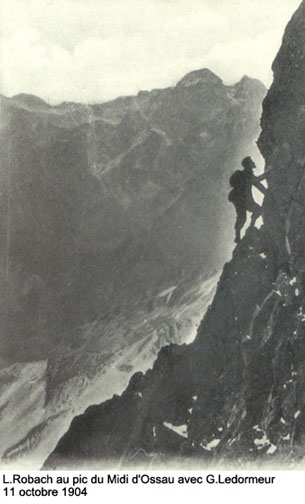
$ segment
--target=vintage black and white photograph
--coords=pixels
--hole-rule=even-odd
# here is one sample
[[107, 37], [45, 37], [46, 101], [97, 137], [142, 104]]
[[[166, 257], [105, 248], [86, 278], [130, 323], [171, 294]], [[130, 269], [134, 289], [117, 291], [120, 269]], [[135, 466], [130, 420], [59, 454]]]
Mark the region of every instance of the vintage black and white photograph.
[[305, 457], [305, 0], [1, 0], [0, 11], [0, 330], [0, 470], [160, 470], [304, 468]]

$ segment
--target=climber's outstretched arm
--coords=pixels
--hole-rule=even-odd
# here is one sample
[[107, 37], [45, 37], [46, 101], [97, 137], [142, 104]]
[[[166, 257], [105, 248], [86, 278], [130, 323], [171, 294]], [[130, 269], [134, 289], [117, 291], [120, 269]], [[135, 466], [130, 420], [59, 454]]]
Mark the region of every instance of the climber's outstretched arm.
[[263, 180], [264, 180], [269, 172], [274, 168], [270, 167], [266, 169], [264, 173], [258, 176], [253, 176], [252, 180], [252, 184], [262, 193], [265, 195], [267, 194], [267, 190], [264, 186], [264, 185], [259, 182]]
[[264, 173], [258, 176], [255, 176], [256, 180], [260, 181], [265, 179], [267, 175], [267, 173], [268, 173], [274, 169], [271, 167], [270, 167], [266, 169]]

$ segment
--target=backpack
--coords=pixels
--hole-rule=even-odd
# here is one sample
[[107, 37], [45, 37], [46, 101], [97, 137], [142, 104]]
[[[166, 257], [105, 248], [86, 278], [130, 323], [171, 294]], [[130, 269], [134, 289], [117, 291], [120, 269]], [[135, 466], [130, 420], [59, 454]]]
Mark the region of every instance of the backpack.
[[238, 191], [242, 191], [246, 189], [247, 183], [246, 177], [244, 172], [237, 170], [231, 176], [229, 180], [230, 186], [234, 189]]
[[247, 176], [243, 171], [237, 170], [231, 176], [229, 180], [230, 185], [232, 188], [228, 196], [228, 200], [234, 204], [237, 204], [242, 203], [246, 195], [247, 187], [248, 183]]

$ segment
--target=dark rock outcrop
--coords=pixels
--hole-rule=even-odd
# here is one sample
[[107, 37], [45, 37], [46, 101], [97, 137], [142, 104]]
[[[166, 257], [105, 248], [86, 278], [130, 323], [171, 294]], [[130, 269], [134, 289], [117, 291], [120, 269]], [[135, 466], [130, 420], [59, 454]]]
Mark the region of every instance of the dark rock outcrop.
[[[264, 226], [260, 229], [249, 229], [241, 243], [236, 247], [231, 262], [225, 266], [214, 300], [199, 328], [196, 340], [189, 346], [172, 345], [162, 349], [152, 369], [144, 375], [135, 375], [121, 398], [116, 397], [104, 404], [90, 408], [82, 416], [75, 418], [69, 430], [44, 465], [49, 468], [81, 463], [88, 464], [92, 459], [92, 447], [95, 440], [94, 457], [96, 467], [112, 458], [120, 458], [122, 465], [135, 464], [139, 453], [146, 453], [146, 464], [151, 464], [149, 457], [153, 455], [155, 464], [162, 463], [165, 457], [176, 458], [194, 456], [205, 461], [212, 456], [215, 461], [225, 458], [240, 464], [245, 460], [260, 461], [274, 459], [285, 464], [302, 460], [305, 455], [305, 350], [305, 170], [305, 94], [305, 2], [304, 0], [287, 27], [281, 48], [273, 65], [274, 82], [263, 104], [262, 133], [259, 139], [259, 147], [266, 161], [266, 168], [274, 168], [267, 174], [268, 190], [263, 206]], [[196, 86], [200, 76], [195, 74], [183, 82]]]

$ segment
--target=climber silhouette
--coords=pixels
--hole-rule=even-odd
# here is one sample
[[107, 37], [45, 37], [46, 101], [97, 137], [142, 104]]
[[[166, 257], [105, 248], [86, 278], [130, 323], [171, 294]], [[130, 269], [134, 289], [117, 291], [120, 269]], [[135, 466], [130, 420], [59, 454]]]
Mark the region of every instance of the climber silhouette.
[[244, 158], [241, 163], [244, 169], [235, 171], [230, 178], [230, 184], [232, 188], [228, 197], [229, 201], [233, 203], [235, 207], [237, 215], [235, 226], [235, 243], [240, 243], [240, 232], [246, 222], [247, 211], [252, 212], [250, 228], [254, 226], [257, 219], [261, 214], [261, 207], [254, 201], [252, 193], [252, 184], [264, 194], [266, 193], [266, 188], [259, 182], [266, 177], [266, 172], [259, 176], [254, 176], [253, 169], [257, 167], [249, 155], [248, 157]]

